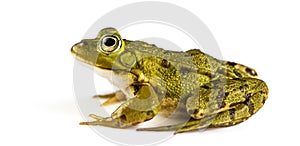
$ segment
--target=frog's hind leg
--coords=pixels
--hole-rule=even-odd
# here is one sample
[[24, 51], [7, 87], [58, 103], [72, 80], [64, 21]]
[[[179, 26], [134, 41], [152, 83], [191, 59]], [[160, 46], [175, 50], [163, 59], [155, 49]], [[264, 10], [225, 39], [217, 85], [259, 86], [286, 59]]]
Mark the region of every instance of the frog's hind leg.
[[267, 96], [264, 92], [258, 92], [246, 99], [244, 102], [240, 103], [237, 104], [231, 107], [230, 108], [229, 110], [219, 113], [209, 127], [212, 128], [222, 127], [226, 127], [238, 124], [246, 120], [258, 111], [261, 107], [264, 101], [266, 100]]
[[120, 90], [113, 93], [104, 95], [96, 95], [92, 97], [95, 98], [108, 99], [103, 103], [101, 105], [101, 106], [105, 106], [116, 103], [124, 101], [126, 101], [126, 99], [127, 99], [125, 94], [121, 91]]
[[194, 120], [198, 122], [192, 122], [195, 124], [190, 124], [189, 122], [184, 126], [179, 129], [178, 128], [175, 132], [175, 134], [180, 133], [197, 130], [202, 129], [209, 128], [226, 127], [235, 125], [240, 123], [246, 120], [251, 116], [248, 111], [249, 111], [248, 105], [240, 104], [238, 105], [237, 105], [233, 108], [229, 110], [219, 113], [218, 114], [209, 116], [209, 118], [205, 118]]
[[[228, 85], [233, 85], [239, 87], [240, 90], [236, 90], [230, 91], [229, 88], [224, 90], [226, 91], [223, 101], [226, 101], [224, 108], [215, 109], [209, 113], [199, 113], [199, 110], [195, 109], [196, 112], [192, 112], [191, 116], [194, 119], [191, 119], [185, 123], [175, 125], [171, 125], [158, 127], [137, 129], [139, 131], [161, 131], [176, 130], [174, 134], [179, 133], [201, 129], [207, 128], [220, 127], [225, 127], [235, 125], [242, 122], [246, 120], [258, 111], [262, 106], [267, 98], [268, 90], [266, 84], [262, 81], [258, 79], [250, 78], [245, 79], [235, 79], [227, 81]], [[187, 101], [192, 105], [196, 106], [199, 104], [191, 104], [193, 103], [197, 103], [198, 97], [194, 97]], [[208, 93], [207, 96], [211, 96]], [[213, 104], [210, 105], [213, 106]]]
[[244, 121], [248, 119], [251, 115], [248, 113], [249, 109], [247, 105], [242, 104], [238, 104], [231, 109], [217, 114], [207, 116], [203, 118], [199, 119], [191, 119], [185, 123], [172, 125], [162, 126], [158, 127], [142, 128], [136, 130], [139, 131], [170, 131], [175, 130], [174, 134], [197, 130], [202, 129], [210, 128], [225, 127], [235, 125]]

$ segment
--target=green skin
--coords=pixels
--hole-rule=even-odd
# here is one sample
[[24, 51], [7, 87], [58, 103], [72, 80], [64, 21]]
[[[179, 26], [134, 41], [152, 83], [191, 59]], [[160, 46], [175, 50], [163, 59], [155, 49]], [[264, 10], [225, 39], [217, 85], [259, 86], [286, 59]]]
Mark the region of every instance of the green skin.
[[71, 52], [80, 60], [99, 69], [106, 78], [111, 80], [113, 84], [120, 88], [120, 91], [106, 95], [97, 95], [94, 97], [105, 98], [109, 99], [102, 105], [107, 105], [113, 103], [126, 100], [111, 115], [111, 117], [102, 117], [91, 114], [95, 121], [87, 122], [81, 122], [80, 125], [99, 125], [117, 128], [126, 128], [151, 119], [160, 112], [167, 116], [173, 113], [181, 113], [177, 115], [189, 115], [189, 121], [179, 124], [158, 127], [137, 129], [141, 131], [159, 131], [174, 130], [178, 133], [210, 127], [224, 127], [234, 125], [242, 122], [246, 120], [254, 114], [262, 107], [268, 96], [268, 88], [264, 81], [257, 79], [257, 74], [255, 70], [240, 64], [219, 60], [212, 57], [196, 49], [189, 50], [185, 52], [178, 52], [166, 50], [141, 41], [131, 41], [122, 39], [117, 30], [113, 28], [106, 28], [101, 30], [95, 39], [86, 39], [76, 44], [72, 47]]

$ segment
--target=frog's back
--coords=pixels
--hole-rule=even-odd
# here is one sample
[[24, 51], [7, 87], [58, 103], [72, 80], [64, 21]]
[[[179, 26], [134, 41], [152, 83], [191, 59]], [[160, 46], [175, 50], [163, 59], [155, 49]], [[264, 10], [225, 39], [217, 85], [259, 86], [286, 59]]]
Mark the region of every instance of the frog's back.
[[232, 79], [233, 78], [245, 78], [243, 77], [250, 78], [257, 78], [257, 74], [255, 70], [251, 68], [244, 65], [232, 62], [220, 60], [213, 57], [197, 49], [191, 49], [193, 50], [188, 50], [186, 53], [191, 55], [193, 59], [192, 58], [193, 62], [198, 69], [198, 73], [210, 74], [212, 78], [218, 78], [223, 77]]
[[[126, 44], [128, 49], [135, 52], [137, 55], [138, 60], [143, 60], [146, 58], [150, 58], [151, 62], [158, 62], [159, 65], [162, 62], [167, 62], [171, 64], [177, 71], [181, 71], [184, 73], [189, 72], [198, 74], [202, 77], [206, 78], [210, 78], [210, 81], [214, 79], [222, 77], [229, 78], [252, 77], [256, 77], [256, 72], [252, 69], [243, 65], [231, 62], [229, 62], [217, 59], [205, 53], [198, 49], [192, 49], [185, 52], [181, 51], [177, 51], [165, 50], [154, 45], [141, 41], [130, 41], [126, 40]], [[249, 71], [254, 72], [254, 76], [249, 76]], [[201, 81], [201, 84], [205, 83]], [[144, 65], [149, 65], [148, 63]], [[166, 72], [166, 70], [163, 71]]]
[[139, 41], [133, 41], [125, 40], [126, 44], [128, 50], [135, 52], [136, 55], [137, 53], [138, 60], [144, 59], [145, 58], [152, 57], [156, 59], [163, 59], [168, 61], [175, 65], [179, 65], [176, 67], [182, 67], [182, 66], [201, 69], [212, 69], [212, 67], [218, 66], [223, 63], [222, 62], [222, 61], [216, 59], [204, 53], [198, 49], [192, 49], [185, 52], [181, 51], [177, 51], [165, 50], [156, 46], [156, 45], [145, 43], [147, 42]]

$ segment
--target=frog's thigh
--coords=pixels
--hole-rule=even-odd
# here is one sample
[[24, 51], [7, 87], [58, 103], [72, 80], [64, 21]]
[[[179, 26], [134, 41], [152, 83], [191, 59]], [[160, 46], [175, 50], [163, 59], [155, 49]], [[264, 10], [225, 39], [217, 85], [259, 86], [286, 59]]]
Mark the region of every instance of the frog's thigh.
[[[242, 95], [243, 101], [237, 102], [233, 102], [229, 105], [229, 109], [225, 111], [218, 113], [214, 120], [212, 122], [210, 126], [211, 127], [222, 127], [231, 126], [242, 122], [246, 120], [251, 116], [257, 112], [263, 105], [266, 99], [267, 99], [268, 89], [265, 83], [262, 81], [258, 79], [252, 79], [250, 78], [245, 81], [249, 83], [249, 88], [245, 91], [241, 93], [245, 93]], [[229, 93], [235, 95], [237, 94], [233, 92], [232, 92]], [[242, 82], [246, 80], [241, 80], [241, 82]], [[241, 92], [239, 90], [235, 92]], [[255, 83], [256, 84], [251, 84], [251, 83]], [[225, 97], [225, 99], [227, 98], [229, 97]]]
[[242, 104], [238, 104], [229, 110], [219, 113], [216, 116], [212, 121], [209, 127], [225, 127], [235, 125], [244, 121], [248, 119], [251, 115], [249, 112], [249, 108], [248, 105]]
[[[229, 83], [236, 84], [236, 87], [241, 87], [247, 84], [249, 88], [243, 91], [238, 90], [230, 91], [224, 99], [230, 101], [228, 109], [224, 111], [224, 109], [219, 109], [213, 110], [218, 113], [208, 116], [212, 119], [203, 118], [204, 112], [201, 112], [201, 110], [197, 110], [191, 113], [191, 117], [196, 119], [193, 121], [188, 121], [185, 126], [177, 130], [176, 133], [178, 133], [200, 129], [208, 127], [206, 126], [213, 127], [224, 127], [234, 125], [242, 122], [246, 120], [251, 116], [257, 112], [263, 105], [267, 97], [268, 90], [266, 84], [262, 81], [258, 79], [250, 78], [245, 79], [235, 79], [227, 82]], [[205, 103], [200, 103], [205, 99], [202, 95], [202, 100], [197, 99], [197, 97], [190, 97], [191, 101], [189, 99], [187, 105], [191, 105], [189, 107], [197, 106]], [[207, 94], [203, 93], [204, 97], [214, 95], [215, 94]], [[199, 121], [198, 125], [195, 121]], [[236, 97], [237, 94], [240, 97]], [[213, 96], [211, 99], [215, 99]], [[214, 92], [213, 90], [212, 88], [212, 92]], [[232, 100], [237, 99], [239, 100]]]
[[[170, 129], [176, 130], [174, 134], [180, 133], [202, 129], [216, 127], [225, 127], [237, 124], [242, 122], [249, 118], [252, 114], [249, 114], [249, 109], [247, 105], [243, 104], [237, 104], [239, 105], [235, 105], [232, 109], [216, 114], [207, 116], [203, 118], [197, 119], [192, 119], [185, 123], [181, 125], [177, 125], [161, 127], [159, 127], [162, 131], [162, 129], [166, 130], [167, 127]], [[153, 128], [149, 130], [154, 130], [154, 128]], [[156, 130], [158, 129], [157, 127]]]
[[234, 108], [235, 105], [240, 104], [246, 104], [249, 108], [249, 112], [251, 115], [257, 112], [263, 105], [266, 99], [267, 99], [268, 89], [265, 83], [261, 80], [253, 78], [239, 78], [237, 79], [229, 79], [225, 82], [220, 82], [220, 84], [213, 85], [217, 88], [209, 89], [205, 89], [201, 88], [199, 96], [192, 96], [187, 99], [186, 108], [191, 117], [195, 119], [200, 119], [205, 115], [221, 113], [222, 112]]
[[230, 109], [219, 113], [217, 115], [212, 122], [210, 126], [211, 127], [225, 127], [235, 125], [242, 122], [246, 120], [254, 114], [261, 108], [266, 97], [261, 93], [263, 92], [256, 92], [255, 94], [249, 97], [249, 99], [243, 102], [230, 107]]

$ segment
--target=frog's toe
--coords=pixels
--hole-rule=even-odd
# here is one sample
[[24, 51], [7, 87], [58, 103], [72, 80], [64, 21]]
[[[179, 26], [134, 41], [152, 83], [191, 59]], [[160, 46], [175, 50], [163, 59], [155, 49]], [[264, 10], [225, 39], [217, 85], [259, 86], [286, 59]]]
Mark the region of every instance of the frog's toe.
[[105, 118], [100, 116], [98, 116], [94, 114], [91, 114], [88, 116], [98, 121], [105, 120]]
[[200, 129], [205, 127], [201, 127], [198, 125], [194, 125], [192, 126], [186, 126], [176, 130], [174, 133], [174, 135], [180, 133], [191, 131], [199, 130]]
[[112, 121], [112, 118], [108, 117], [106, 118], [99, 116], [98, 116], [94, 114], [90, 114], [89, 117], [90, 117], [96, 120], [97, 121], [84, 122], [80, 122], [80, 125], [108, 125], [106, 124]]
[[201, 123], [201, 120], [194, 120], [192, 121], [186, 122], [188, 123], [184, 126], [183, 126], [175, 131], [174, 134], [176, 134], [186, 132], [198, 130], [203, 129], [205, 129], [209, 127], [210, 123], [209, 121], [207, 122], [208, 121]]
[[132, 125], [124, 123], [120, 118], [113, 119], [115, 118], [109, 117], [103, 117], [92, 114], [89, 115], [89, 116], [94, 119], [95, 119], [95, 121], [81, 122], [78, 124], [83, 125], [103, 126], [115, 128], [125, 128], [130, 126]]
[[157, 127], [143, 128], [139, 128], [135, 130], [137, 131], [169, 131], [173, 129], [171, 129], [167, 126], [162, 126], [161, 127]]
[[124, 128], [127, 126], [120, 121], [121, 120], [110, 118], [112, 117], [107, 117], [105, 118], [97, 116], [93, 116], [94, 119], [96, 119], [95, 121], [81, 122], [78, 124], [82, 125], [86, 125], [103, 126], [117, 128]]
[[118, 91], [110, 94], [102, 95], [94, 95], [93, 98], [96, 98], [107, 99], [103, 104], [102, 102], [101, 106], [105, 106], [120, 102], [125, 101], [127, 100], [125, 99], [127, 99], [125, 95], [122, 91]]
[[120, 102], [121, 100], [116, 97], [111, 97], [113, 98], [110, 98], [103, 103], [102, 102], [101, 106], [105, 106], [109, 105]]
[[80, 122], [79, 125], [102, 125], [98, 123], [100, 122], [98, 121], [91, 121], [89, 122]]

